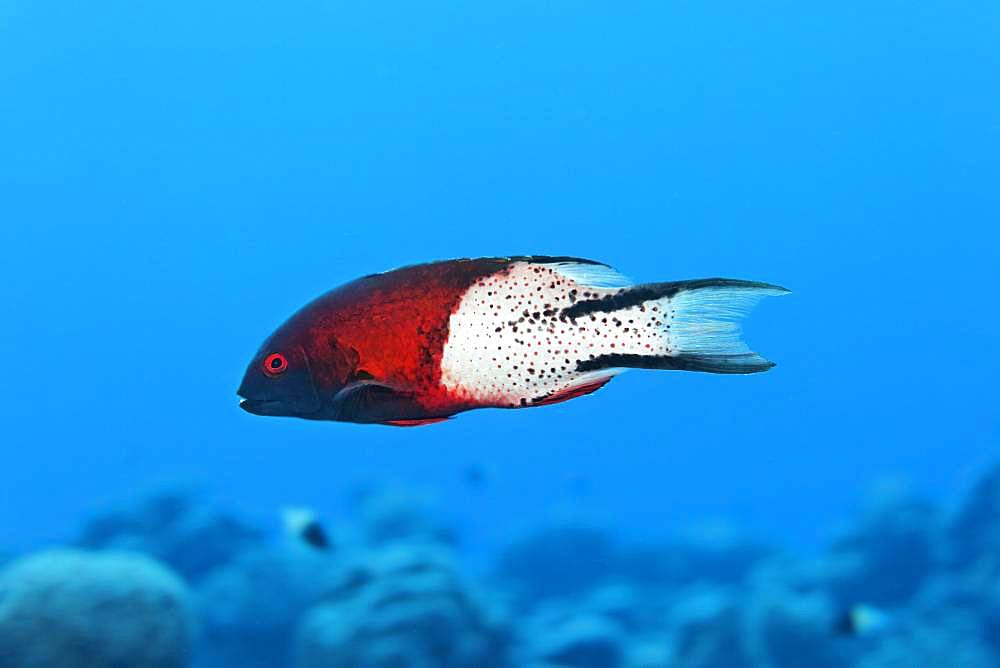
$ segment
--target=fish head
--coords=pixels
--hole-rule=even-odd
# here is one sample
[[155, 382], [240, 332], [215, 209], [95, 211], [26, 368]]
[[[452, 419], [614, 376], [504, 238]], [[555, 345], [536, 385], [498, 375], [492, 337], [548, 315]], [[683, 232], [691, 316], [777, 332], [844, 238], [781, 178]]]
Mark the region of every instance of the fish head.
[[240, 407], [254, 415], [316, 418], [323, 407], [313, 375], [306, 345], [296, 335], [279, 330], [265, 342], [249, 363], [237, 392], [241, 398]]

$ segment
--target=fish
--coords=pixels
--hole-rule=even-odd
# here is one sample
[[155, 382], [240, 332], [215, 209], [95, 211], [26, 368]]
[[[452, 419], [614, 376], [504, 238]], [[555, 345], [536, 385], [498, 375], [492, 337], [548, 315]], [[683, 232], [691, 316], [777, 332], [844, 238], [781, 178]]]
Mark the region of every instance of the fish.
[[325, 530], [312, 509], [297, 507], [288, 507], [281, 510], [282, 518], [286, 533], [290, 536], [305, 543], [314, 549], [323, 551], [330, 550], [331, 542]]
[[834, 629], [839, 635], [858, 637], [865, 637], [877, 634], [890, 627], [893, 621], [890, 614], [876, 607], [864, 604], [857, 604], [845, 609], [835, 622]]
[[481, 488], [487, 485], [487, 475], [484, 469], [478, 465], [470, 465], [465, 468], [463, 472], [463, 480], [471, 487]]
[[462, 412], [483, 408], [521, 409], [549, 406], [592, 394], [627, 369], [683, 370], [725, 374], [749, 374], [769, 370], [775, 364], [749, 349], [742, 340], [739, 322], [762, 297], [787, 294], [786, 288], [762, 282], [717, 278], [634, 284], [610, 266], [590, 259], [549, 256], [513, 256], [437, 261], [368, 275], [325, 293], [297, 311], [265, 340], [249, 363], [237, 392], [242, 409], [254, 415], [411, 427], [443, 422]]

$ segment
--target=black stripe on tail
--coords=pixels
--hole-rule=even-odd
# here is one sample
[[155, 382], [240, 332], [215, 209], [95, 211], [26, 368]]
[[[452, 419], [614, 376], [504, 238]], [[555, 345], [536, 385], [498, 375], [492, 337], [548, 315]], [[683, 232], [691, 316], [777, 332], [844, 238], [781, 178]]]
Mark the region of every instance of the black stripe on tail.
[[775, 364], [755, 353], [750, 352], [735, 354], [684, 354], [676, 356], [660, 355], [616, 354], [602, 354], [591, 359], [578, 361], [576, 369], [579, 373], [612, 368], [633, 368], [694, 371], [724, 374], [746, 374], [762, 372], [771, 369]]
[[[645, 284], [619, 290], [616, 294], [597, 299], [579, 301], [561, 311], [560, 315], [573, 320], [581, 316], [599, 312], [611, 312], [639, 305], [648, 301], [672, 297], [682, 291], [719, 287], [778, 290], [788, 292], [785, 288], [766, 283], [722, 278], [703, 279]], [[666, 367], [649, 367], [653, 368], [668, 368]]]

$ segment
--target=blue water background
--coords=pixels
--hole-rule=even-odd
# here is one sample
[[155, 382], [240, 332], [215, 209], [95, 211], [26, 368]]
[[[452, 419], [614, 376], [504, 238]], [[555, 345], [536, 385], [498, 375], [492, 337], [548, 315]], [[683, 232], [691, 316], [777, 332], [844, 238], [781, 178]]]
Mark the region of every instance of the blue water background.
[[[471, 547], [487, 548], [554, 515], [593, 516], [637, 540], [652, 540], [704, 518], [725, 518], [763, 538], [805, 549], [822, 544], [880, 480], [901, 479], [933, 498], [952, 499], [997, 455], [998, 279], [1000, 206], [1000, 9], [996, 2], [662, 2], [346, 3], [342, 2], [90, 3], [13, 0], [0, 6], [0, 280], [3, 286], [0, 481], [3, 548], [25, 549], [65, 539], [90, 512], [168, 482], [202, 484], [220, 503], [267, 524], [278, 507], [294, 501], [337, 517], [357, 485], [391, 483], [424, 489], [464, 528]], [[531, 253], [583, 256], [609, 262], [639, 282], [720, 275], [781, 283], [795, 294], [761, 304], [747, 325], [747, 338], [778, 367], [750, 378], [645, 371], [625, 374], [595, 396], [540, 410], [473, 412], [432, 428], [398, 429], [253, 417], [238, 409], [234, 392], [248, 359], [266, 335], [297, 307], [323, 291], [365, 273], [438, 258]], [[462, 472], [472, 465], [485, 471], [486, 486], [470, 489]]]

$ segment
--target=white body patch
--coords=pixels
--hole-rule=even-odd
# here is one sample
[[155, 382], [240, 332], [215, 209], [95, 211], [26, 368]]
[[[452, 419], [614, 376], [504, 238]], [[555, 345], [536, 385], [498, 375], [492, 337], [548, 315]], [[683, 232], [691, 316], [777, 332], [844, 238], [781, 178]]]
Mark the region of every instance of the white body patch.
[[608, 313], [595, 313], [579, 317], [575, 324], [559, 313], [577, 301], [592, 300], [621, 292], [619, 287], [593, 287], [577, 281], [605, 269], [602, 265], [554, 264], [515, 262], [504, 270], [480, 280], [467, 290], [449, 321], [449, 336], [444, 346], [441, 364], [441, 381], [449, 391], [485, 406], [529, 406], [548, 396], [615, 375], [624, 369], [577, 372], [577, 364], [604, 354], [670, 355], [669, 308], [663, 299]]

